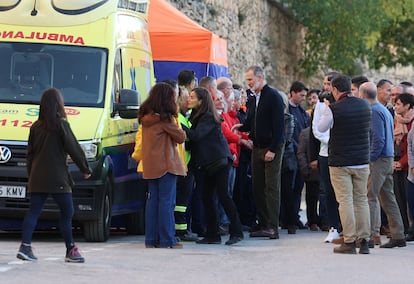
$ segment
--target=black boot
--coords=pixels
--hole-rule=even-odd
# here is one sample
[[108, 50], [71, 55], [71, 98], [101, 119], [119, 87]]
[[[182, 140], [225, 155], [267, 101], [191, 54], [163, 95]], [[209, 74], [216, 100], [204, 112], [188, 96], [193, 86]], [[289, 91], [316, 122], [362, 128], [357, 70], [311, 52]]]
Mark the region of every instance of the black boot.
[[407, 238], [406, 236], [406, 241], [409, 242], [414, 241], [414, 225], [411, 225], [411, 226], [408, 231]]
[[369, 248], [368, 242], [364, 239], [363, 238], [360, 242], [360, 245], [359, 254], [368, 254], [370, 253]]
[[406, 238], [406, 241], [409, 242], [414, 241], [414, 233], [409, 233]]

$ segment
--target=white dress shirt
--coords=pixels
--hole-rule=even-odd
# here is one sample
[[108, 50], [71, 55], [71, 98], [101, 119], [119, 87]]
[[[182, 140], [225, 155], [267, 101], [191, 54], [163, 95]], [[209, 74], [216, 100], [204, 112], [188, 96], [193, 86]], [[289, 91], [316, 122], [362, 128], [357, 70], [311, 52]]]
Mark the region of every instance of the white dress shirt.
[[320, 148], [319, 155], [323, 157], [328, 157], [328, 145], [330, 134], [330, 130], [328, 129], [329, 130], [323, 132], [319, 131], [318, 126], [326, 107], [326, 106], [323, 102], [318, 101], [315, 107], [313, 116], [314, 115], [312, 123], [312, 130], [315, 137], [317, 139], [321, 142], [320, 144]]

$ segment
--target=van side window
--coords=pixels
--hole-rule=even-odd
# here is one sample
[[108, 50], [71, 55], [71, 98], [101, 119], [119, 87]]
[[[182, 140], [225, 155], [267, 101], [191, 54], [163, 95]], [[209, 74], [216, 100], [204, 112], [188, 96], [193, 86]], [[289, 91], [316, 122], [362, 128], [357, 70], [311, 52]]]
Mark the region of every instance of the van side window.
[[[119, 94], [120, 90], [122, 87], [122, 75], [121, 77], [122, 67], [121, 52], [119, 49], [116, 53], [115, 62], [114, 61], [113, 81], [111, 93], [112, 95], [112, 102], [111, 107], [113, 107], [113, 103], [118, 103], [119, 101]], [[113, 111], [111, 108], [111, 112]]]
[[113, 79], [112, 83], [111, 96], [111, 113], [114, 114], [114, 105], [115, 103], [119, 103], [119, 97], [120, 91], [122, 87], [122, 78], [121, 74], [122, 70], [121, 51], [122, 50], [117, 50], [115, 58], [114, 67]]

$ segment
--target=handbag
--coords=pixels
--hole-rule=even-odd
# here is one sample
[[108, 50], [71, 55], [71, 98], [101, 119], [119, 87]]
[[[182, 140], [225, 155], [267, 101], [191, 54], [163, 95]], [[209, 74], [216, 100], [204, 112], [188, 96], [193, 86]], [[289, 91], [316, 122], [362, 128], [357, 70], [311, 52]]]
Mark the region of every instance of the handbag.
[[229, 160], [226, 156], [225, 158], [222, 158], [210, 163], [203, 167], [204, 171], [208, 174], [206, 175], [211, 175], [217, 172], [218, 170], [223, 168], [229, 164]]

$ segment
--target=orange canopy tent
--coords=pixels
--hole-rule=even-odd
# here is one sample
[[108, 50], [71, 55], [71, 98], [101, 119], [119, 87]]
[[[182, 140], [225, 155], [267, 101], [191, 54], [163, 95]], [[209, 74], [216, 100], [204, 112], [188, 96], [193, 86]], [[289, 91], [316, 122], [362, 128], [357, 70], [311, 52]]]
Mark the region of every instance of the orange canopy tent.
[[215, 34], [199, 25], [182, 13], [169, 3], [164, 0], [150, 0], [148, 23], [154, 63], [155, 76], [158, 82], [167, 79], [176, 79], [178, 74], [181, 70], [188, 69], [195, 71], [198, 78], [209, 75], [214, 77], [227, 76], [228, 67], [227, 62], [227, 42]]

